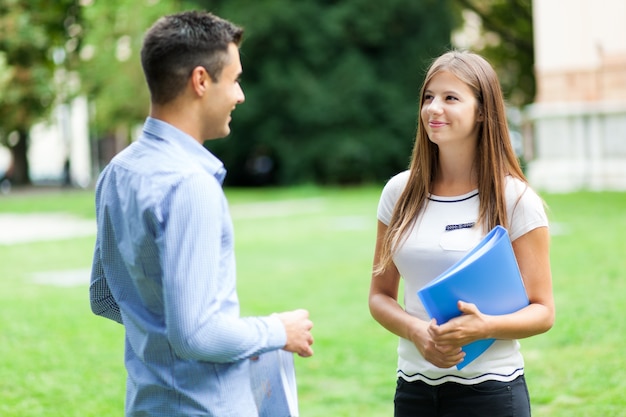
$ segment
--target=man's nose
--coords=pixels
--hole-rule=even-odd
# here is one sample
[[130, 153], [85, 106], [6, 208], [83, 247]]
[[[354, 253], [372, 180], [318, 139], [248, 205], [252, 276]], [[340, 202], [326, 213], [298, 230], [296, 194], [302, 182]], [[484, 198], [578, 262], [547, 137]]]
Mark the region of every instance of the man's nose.
[[245, 95], [241, 86], [238, 82], [237, 84], [238, 90], [237, 99], [237, 103], [240, 104], [244, 102], [245, 100]]

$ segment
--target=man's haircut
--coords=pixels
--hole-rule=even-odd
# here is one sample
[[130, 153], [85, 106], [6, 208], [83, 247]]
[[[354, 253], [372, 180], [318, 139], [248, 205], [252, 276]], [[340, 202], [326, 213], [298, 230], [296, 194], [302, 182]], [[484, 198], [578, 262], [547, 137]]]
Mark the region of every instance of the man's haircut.
[[173, 100], [183, 91], [194, 68], [198, 66], [204, 67], [213, 81], [217, 82], [224, 66], [228, 63], [228, 47], [231, 42], [239, 47], [243, 34], [243, 29], [208, 12], [187, 11], [160, 18], [146, 33], [141, 52], [141, 62], [150, 93], [152, 102], [156, 104], [164, 104]]

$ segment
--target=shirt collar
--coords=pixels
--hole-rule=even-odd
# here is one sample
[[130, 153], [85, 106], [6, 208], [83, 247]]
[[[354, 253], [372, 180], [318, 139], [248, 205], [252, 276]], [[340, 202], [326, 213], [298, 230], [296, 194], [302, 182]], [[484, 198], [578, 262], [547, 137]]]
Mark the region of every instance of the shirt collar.
[[143, 129], [144, 135], [160, 139], [180, 148], [184, 152], [192, 159], [200, 163], [205, 170], [214, 176], [222, 184], [226, 175], [226, 170], [222, 162], [207, 149], [192, 137], [169, 123], [151, 117], [147, 117]]

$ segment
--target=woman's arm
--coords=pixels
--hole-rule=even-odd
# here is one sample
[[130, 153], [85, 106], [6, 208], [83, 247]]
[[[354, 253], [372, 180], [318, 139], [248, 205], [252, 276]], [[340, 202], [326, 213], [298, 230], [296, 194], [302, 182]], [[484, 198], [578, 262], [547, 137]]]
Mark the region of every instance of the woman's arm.
[[[424, 357], [436, 366], [444, 368], [456, 365], [462, 360], [464, 354], [459, 347], [441, 346], [435, 346], [428, 332], [429, 323], [409, 315], [397, 302], [400, 279], [400, 275], [395, 265], [391, 265], [383, 272], [378, 274], [374, 272], [372, 276], [369, 295], [369, 307], [372, 315], [384, 328], [401, 337], [412, 341]], [[382, 241], [387, 229], [386, 225], [378, 220], [377, 237], [374, 258], [374, 270], [380, 261]]]
[[545, 332], [552, 327], [555, 317], [555, 309], [552, 288], [551, 271], [549, 257], [549, 232], [547, 227], [540, 227], [530, 231], [512, 242], [513, 247], [530, 303], [530, 305], [512, 314], [497, 316], [482, 314], [473, 304], [460, 302], [458, 307], [464, 314], [440, 326], [433, 325], [429, 327], [430, 336], [439, 344], [450, 344], [456, 346], [461, 346], [478, 339], [490, 338], [503, 339], [521, 339]]

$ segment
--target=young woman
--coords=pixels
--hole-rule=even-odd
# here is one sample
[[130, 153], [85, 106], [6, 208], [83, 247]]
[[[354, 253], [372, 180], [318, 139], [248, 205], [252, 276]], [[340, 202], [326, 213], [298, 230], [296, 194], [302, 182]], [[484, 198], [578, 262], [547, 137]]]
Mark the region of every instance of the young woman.
[[[398, 351], [398, 378], [395, 397], [395, 416], [464, 416], [530, 416], [530, 402], [524, 376], [524, 364], [517, 340], [545, 332], [552, 327], [555, 315], [550, 271], [548, 222], [542, 201], [529, 186], [519, 166], [510, 141], [503, 98], [497, 76], [487, 60], [473, 53], [453, 51], [436, 58], [428, 71], [420, 95], [419, 126], [409, 169], [391, 178], [382, 192], [378, 210], [378, 228], [369, 300], [370, 313], [384, 327], [400, 337]], [[530, 302], [528, 306], [512, 314], [493, 316], [484, 314], [472, 304], [459, 300], [458, 307], [462, 315], [445, 323], [431, 322], [417, 295], [417, 291], [457, 261], [497, 224], [507, 228]], [[456, 365], [463, 361], [462, 345], [484, 338], [498, 339], [491, 347], [474, 361], [458, 370]], [[404, 308], [397, 302], [401, 276], [404, 280]]]

